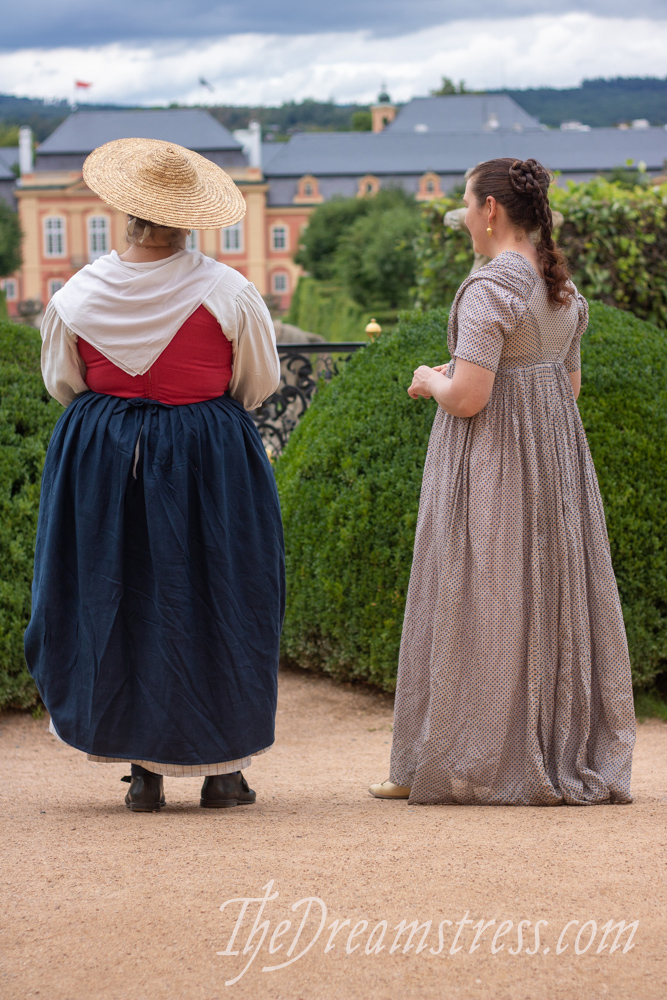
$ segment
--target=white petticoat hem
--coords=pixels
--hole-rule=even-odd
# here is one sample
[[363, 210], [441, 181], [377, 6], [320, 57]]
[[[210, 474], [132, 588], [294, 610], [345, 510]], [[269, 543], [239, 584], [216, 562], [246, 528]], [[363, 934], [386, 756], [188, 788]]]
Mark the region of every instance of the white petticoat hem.
[[[226, 774], [245, 769], [250, 766], [253, 757], [267, 752], [271, 747], [269, 746], [246, 757], [234, 760], [209, 764], [191, 765], [177, 765], [144, 760], [133, 760], [125, 758], [99, 756], [90, 754], [86, 755], [88, 760], [97, 763], [118, 763], [139, 765], [149, 771], [171, 777], [187, 777], [192, 776], [199, 777]], [[61, 742], [70, 747], [59, 735], [51, 719], [49, 723], [49, 731]]]

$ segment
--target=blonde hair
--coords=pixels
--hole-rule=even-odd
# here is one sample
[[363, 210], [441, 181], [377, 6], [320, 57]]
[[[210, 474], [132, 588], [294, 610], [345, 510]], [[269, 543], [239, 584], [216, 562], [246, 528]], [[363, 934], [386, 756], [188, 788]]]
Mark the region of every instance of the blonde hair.
[[130, 216], [126, 227], [126, 241], [132, 245], [142, 245], [149, 236], [153, 237], [157, 245], [173, 247], [183, 249], [188, 231], [187, 229], [157, 225], [147, 220], [136, 217]]

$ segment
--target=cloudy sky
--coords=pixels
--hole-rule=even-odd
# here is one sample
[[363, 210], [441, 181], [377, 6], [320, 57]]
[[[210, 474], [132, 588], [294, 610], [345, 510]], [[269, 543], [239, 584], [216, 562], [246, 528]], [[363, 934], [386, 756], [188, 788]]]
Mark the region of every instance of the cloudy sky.
[[[307, 97], [365, 102], [374, 99], [382, 81], [397, 101], [428, 92], [444, 74], [478, 88], [577, 85], [585, 76], [667, 76], [667, 0], [508, 0], [313, 0], [104, 0], [20, 0], [5, 9], [0, 30], [0, 92], [52, 98], [72, 98], [74, 78], [94, 83], [84, 101], [128, 103], [204, 102], [238, 104], [270, 104]], [[213, 93], [198, 85], [201, 76], [212, 84]]]

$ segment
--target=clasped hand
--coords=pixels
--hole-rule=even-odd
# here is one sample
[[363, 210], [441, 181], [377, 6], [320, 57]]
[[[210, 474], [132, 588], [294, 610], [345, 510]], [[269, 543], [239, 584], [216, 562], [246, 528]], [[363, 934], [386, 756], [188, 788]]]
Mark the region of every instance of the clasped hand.
[[414, 399], [421, 397], [428, 398], [432, 398], [431, 383], [434, 373], [438, 373], [442, 375], [446, 375], [448, 364], [443, 364], [432, 368], [424, 365], [420, 366], [415, 370], [412, 382], [407, 391], [409, 396]]

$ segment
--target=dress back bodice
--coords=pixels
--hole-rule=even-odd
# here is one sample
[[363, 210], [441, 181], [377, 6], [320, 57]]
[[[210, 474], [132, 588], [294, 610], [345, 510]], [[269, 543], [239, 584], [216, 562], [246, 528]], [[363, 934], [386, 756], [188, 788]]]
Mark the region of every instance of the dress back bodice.
[[146, 398], [172, 405], [183, 405], [215, 398], [225, 394], [232, 374], [232, 346], [215, 317], [203, 306], [199, 306], [180, 328], [152, 366], [142, 375], [131, 376], [105, 357], [101, 352], [80, 337], [77, 346], [87, 369], [85, 379], [88, 388], [98, 393], [126, 398]]
[[460, 287], [451, 309], [448, 334], [450, 353], [496, 372], [543, 364], [564, 363], [570, 372], [579, 368], [579, 342], [587, 321], [587, 303], [576, 290], [566, 305], [557, 308], [549, 301], [546, 283], [525, 257], [512, 251], [503, 253], [471, 275]]

